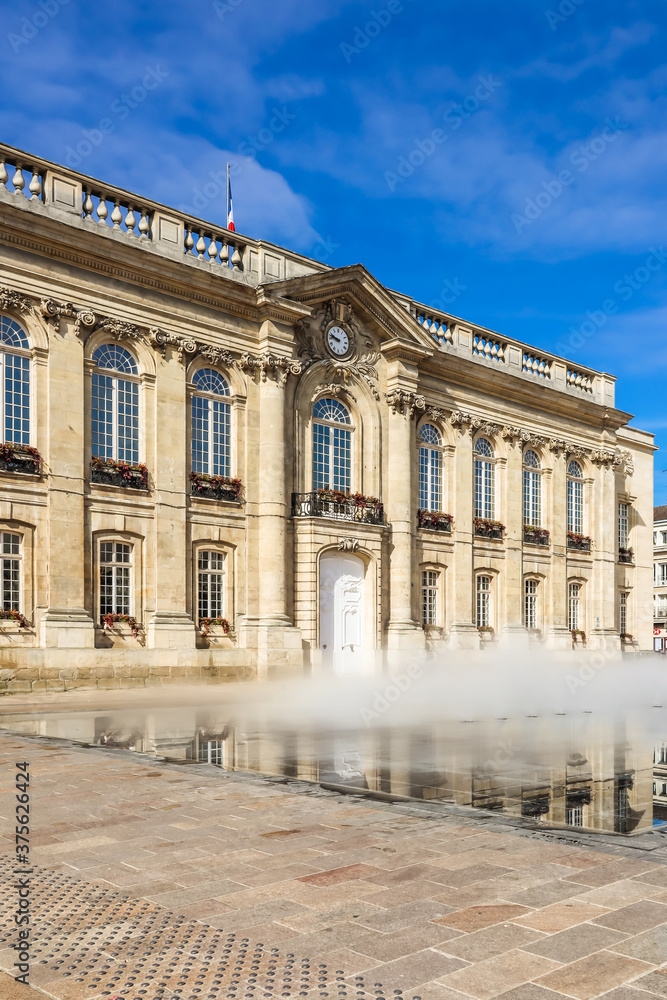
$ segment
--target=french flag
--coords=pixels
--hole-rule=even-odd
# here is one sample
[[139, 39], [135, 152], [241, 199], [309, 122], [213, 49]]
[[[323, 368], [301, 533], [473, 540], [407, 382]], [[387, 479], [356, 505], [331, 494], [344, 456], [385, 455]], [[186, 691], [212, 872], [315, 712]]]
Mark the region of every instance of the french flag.
[[227, 229], [230, 231], [235, 232], [235, 226], [234, 219], [232, 195], [230, 175], [230, 165], [228, 162], [227, 167]]

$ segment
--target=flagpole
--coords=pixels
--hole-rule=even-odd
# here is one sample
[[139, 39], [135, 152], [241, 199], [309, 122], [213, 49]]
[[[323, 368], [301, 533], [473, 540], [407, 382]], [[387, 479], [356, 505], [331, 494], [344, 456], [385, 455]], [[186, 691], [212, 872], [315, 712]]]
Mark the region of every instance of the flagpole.
[[226, 212], [225, 227], [228, 228], [229, 218], [230, 190], [230, 164], [228, 161], [227, 166], [227, 177], [226, 200]]

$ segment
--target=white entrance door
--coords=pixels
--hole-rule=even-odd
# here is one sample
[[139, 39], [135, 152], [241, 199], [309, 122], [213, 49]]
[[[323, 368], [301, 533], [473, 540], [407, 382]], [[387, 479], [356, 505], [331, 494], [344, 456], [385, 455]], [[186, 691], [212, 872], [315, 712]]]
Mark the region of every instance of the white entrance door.
[[323, 651], [323, 663], [337, 675], [359, 675], [363, 673], [364, 657], [364, 630], [363, 617], [364, 595], [364, 562], [357, 556], [335, 552], [323, 554], [320, 563], [320, 644]]

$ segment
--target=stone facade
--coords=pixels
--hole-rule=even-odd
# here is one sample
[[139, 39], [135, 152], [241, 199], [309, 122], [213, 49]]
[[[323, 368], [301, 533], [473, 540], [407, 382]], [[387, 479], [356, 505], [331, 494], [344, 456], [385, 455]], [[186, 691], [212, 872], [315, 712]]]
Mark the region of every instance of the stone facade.
[[388, 668], [408, 651], [426, 647], [479, 649], [505, 639], [555, 648], [652, 649], [650, 601], [653, 439], [614, 406], [614, 379], [440, 312], [381, 286], [361, 265], [335, 269], [261, 241], [254, 241], [0, 145], [10, 172], [0, 167], [0, 267], [5, 447], [0, 465], [0, 519], [4, 582], [2, 624], [2, 686], [9, 691], [176, 682], [185, 678], [252, 678], [324, 670], [352, 673]]

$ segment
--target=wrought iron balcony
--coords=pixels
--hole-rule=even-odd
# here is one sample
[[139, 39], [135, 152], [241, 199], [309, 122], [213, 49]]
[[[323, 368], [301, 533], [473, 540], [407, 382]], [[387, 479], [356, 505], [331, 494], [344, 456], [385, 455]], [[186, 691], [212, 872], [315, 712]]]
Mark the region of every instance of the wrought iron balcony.
[[292, 516], [296, 518], [319, 517], [372, 524], [384, 524], [384, 509], [382, 504], [379, 500], [359, 494], [350, 495], [334, 491], [319, 490], [310, 493], [292, 494]]
[[477, 536], [492, 539], [502, 539], [505, 528], [505, 526], [499, 522], [483, 518], [476, 517], [474, 520], [474, 534]]
[[201, 473], [191, 472], [190, 476], [191, 484], [191, 496], [237, 503], [242, 501], [243, 488], [241, 480], [218, 476], [212, 476]]
[[581, 535], [573, 532], [568, 532], [567, 537], [567, 549], [576, 550], [587, 552], [591, 552], [591, 537]]
[[545, 529], [528, 525], [524, 525], [523, 530], [523, 541], [526, 543], [544, 546], [550, 546], [550, 532]]
[[621, 563], [631, 564], [634, 563], [634, 554], [632, 548], [624, 548], [620, 547], [618, 555], [618, 562]]
[[418, 515], [417, 521], [418, 527], [437, 531], [449, 534], [451, 534], [452, 530], [453, 516], [439, 511], [430, 511], [423, 509], [419, 509], [417, 513]]
[[94, 457], [91, 464], [91, 483], [102, 485], [109, 485], [140, 490], [148, 490], [148, 471], [145, 465], [141, 464], [135, 465], [111, 459], [106, 459]]
[[35, 448], [8, 443], [0, 444], [0, 471], [23, 474], [39, 475], [41, 470], [41, 457]]

